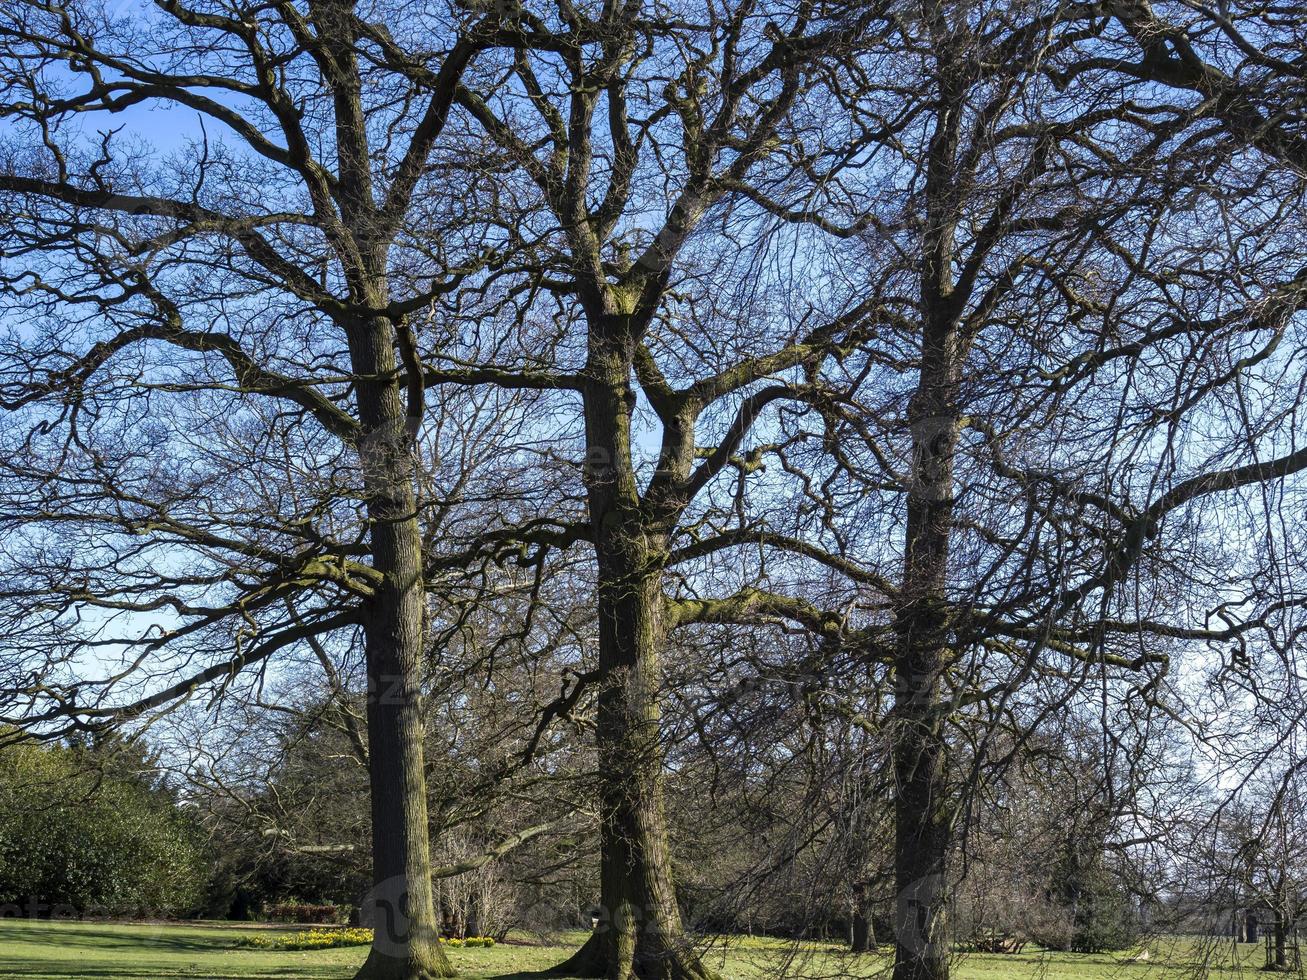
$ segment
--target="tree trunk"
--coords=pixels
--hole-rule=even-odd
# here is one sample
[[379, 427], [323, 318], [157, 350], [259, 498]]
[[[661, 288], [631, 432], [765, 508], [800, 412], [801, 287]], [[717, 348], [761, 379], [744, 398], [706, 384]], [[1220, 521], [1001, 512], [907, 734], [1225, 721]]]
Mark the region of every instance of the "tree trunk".
[[661, 640], [656, 576], [637, 583], [610, 579], [600, 587], [607, 600], [601, 603], [600, 687], [597, 731], [601, 786], [601, 906], [598, 927], [580, 951], [553, 972], [566, 976], [605, 977], [615, 980], [687, 980], [708, 977], [685, 936], [672, 882], [661, 785], [663, 758], [659, 727], [657, 641]]
[[[938, 730], [937, 705], [938, 680], [924, 680], [932, 660], [906, 655], [899, 659], [900, 682], [893, 758], [897, 781], [895, 859], [896, 892], [896, 946], [893, 980], [947, 980], [949, 973], [949, 949], [945, 933], [946, 871], [948, 836], [941, 734]], [[910, 686], [913, 677], [919, 678], [916, 687]]]
[[949, 948], [946, 932], [946, 867], [952, 822], [944, 762], [943, 676], [949, 661], [949, 617], [946, 588], [953, 508], [953, 463], [958, 431], [956, 396], [957, 335], [946, 314], [937, 311], [944, 304], [927, 294], [925, 307], [932, 312], [925, 323], [919, 385], [908, 407], [913, 452], [908, 495], [903, 578], [895, 622], [893, 738], [893, 763], [896, 785], [895, 804], [896, 948], [893, 980], [948, 980]]
[[1286, 917], [1282, 911], [1277, 910], [1273, 927], [1274, 957], [1274, 967], [1278, 970], [1287, 970], [1289, 966], [1287, 954], [1287, 938], [1288, 928]]
[[956, 162], [964, 96], [957, 80], [964, 76], [956, 64], [959, 54], [943, 7], [929, 5], [925, 8], [943, 80], [927, 157], [925, 222], [921, 242], [920, 301], [922, 328], [918, 385], [907, 407], [912, 447], [907, 496], [903, 575], [895, 613], [893, 763], [896, 785], [895, 805], [896, 947], [893, 980], [948, 980], [949, 954], [945, 920], [947, 859], [951, 830], [951, 809], [945, 775], [943, 680], [950, 658], [950, 616], [947, 600], [947, 577], [952, 528], [954, 461], [959, 428], [958, 388], [963, 355], [957, 320], [966, 298], [954, 292], [955, 234], [960, 190]]
[[581, 950], [553, 972], [563, 976], [605, 977], [609, 980], [701, 980], [710, 976], [685, 936], [673, 885], [662, 793], [663, 752], [660, 737], [658, 645], [663, 641], [660, 589], [656, 575], [605, 575], [601, 572], [600, 682], [597, 733], [601, 787], [601, 908], [599, 925]]
[[853, 886], [853, 903], [851, 933], [851, 951], [855, 953], [866, 953], [870, 947], [870, 933], [867, 912], [866, 887], [861, 882]]
[[664, 756], [661, 742], [659, 650], [666, 639], [660, 571], [665, 536], [649, 527], [639, 508], [639, 494], [630, 454], [630, 413], [634, 405], [628, 386], [631, 351], [618, 341], [599, 340], [590, 357], [590, 383], [585, 395], [588, 446], [587, 485], [598, 567], [599, 656], [598, 707], [596, 732], [600, 781], [601, 914], [597, 929], [574, 956], [551, 972], [564, 976], [605, 977], [609, 980], [703, 980], [710, 977], [685, 935], [673, 885], [662, 789]]
[[[951, 521], [951, 461], [957, 426], [942, 410], [920, 415], [914, 422], [914, 483], [909, 499], [902, 603], [896, 617], [895, 686], [893, 764], [896, 783], [895, 805], [896, 949], [893, 980], [948, 980], [949, 952], [945, 922], [947, 858], [950, 832], [950, 812], [944, 763], [942, 680], [948, 657], [948, 615], [943, 601]], [[917, 397], [917, 410], [935, 399]]]
[[896, 614], [895, 685], [893, 764], [896, 783], [895, 805], [896, 947], [893, 980], [948, 980], [949, 948], [946, 933], [946, 868], [950, 830], [950, 807], [945, 776], [942, 683], [948, 660], [948, 619], [945, 590], [952, 508], [952, 463], [957, 427], [951, 403], [950, 367], [944, 343], [932, 352], [928, 338], [921, 383], [908, 411], [913, 429], [913, 469], [907, 512], [904, 573], [900, 607]]
[[483, 892], [481, 888], [475, 887], [470, 892], [467, 904], [464, 925], [464, 938], [481, 936], [483, 929], [481, 922], [481, 911], [483, 903]]
[[[417, 518], [413, 438], [423, 410], [421, 369], [407, 363], [408, 405], [398, 369], [396, 325], [387, 315], [360, 316], [344, 324], [355, 384], [360, 437], [357, 445], [365, 495], [372, 564], [381, 577], [366, 605], [363, 616], [368, 693], [367, 716], [372, 827], [374, 943], [357, 977], [361, 980], [422, 980], [455, 975], [440, 945], [431, 874], [420, 693], [425, 595], [421, 530]], [[306, 7], [323, 47], [334, 112], [337, 183], [334, 193], [351, 246], [338, 252], [353, 302], [376, 312], [389, 305], [388, 252], [394, 231], [385, 231], [376, 207], [366, 116], [361, 102], [362, 74], [358, 62], [356, 0], [317, 0]]]
[[[424, 594], [420, 530], [415, 514], [412, 449], [400, 390], [394, 381], [358, 383], [359, 416], [365, 433], [359, 448], [367, 494], [373, 566], [383, 577], [365, 613], [365, 646], [369, 692], [367, 711], [371, 797], [374, 888], [370, 895], [375, 926], [373, 947], [357, 976], [360, 980], [424, 980], [455, 975], [440, 945], [431, 878], [420, 693]], [[355, 372], [364, 377], [393, 377], [395, 372], [394, 331], [388, 320], [377, 318], [352, 330], [349, 338]]]

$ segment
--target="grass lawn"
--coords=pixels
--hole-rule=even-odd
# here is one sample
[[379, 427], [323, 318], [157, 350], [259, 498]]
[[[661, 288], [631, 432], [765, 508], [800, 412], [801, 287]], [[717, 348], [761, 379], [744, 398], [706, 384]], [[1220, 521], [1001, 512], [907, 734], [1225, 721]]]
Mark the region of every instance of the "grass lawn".
[[[299, 952], [272, 952], [240, 948], [240, 941], [254, 930], [250, 927], [207, 924], [194, 925], [112, 924], [84, 922], [41, 922], [22, 919], [0, 919], [0, 976], [38, 980], [146, 980], [150, 978], [210, 978], [224, 980], [347, 980], [365, 956], [365, 947]], [[1152, 945], [1148, 962], [1130, 962], [1127, 956], [1066, 954], [1034, 952], [1019, 956], [971, 955], [960, 959], [955, 974], [959, 980], [995, 980], [1025, 977], [1058, 980], [1107, 980], [1111, 978], [1193, 977], [1205, 975], [1195, 968], [1199, 950], [1193, 941], [1175, 940]], [[726, 980], [760, 980], [783, 977], [829, 980], [880, 976], [888, 961], [882, 956], [847, 957], [832, 945], [739, 938], [712, 946], [705, 955]], [[580, 933], [562, 937], [557, 945], [503, 944], [490, 949], [453, 949], [448, 952], [460, 975], [471, 980], [515, 980], [560, 962], [582, 937]], [[1223, 942], [1209, 959], [1207, 977], [1249, 976], [1261, 962], [1261, 946], [1240, 946], [1241, 964], [1232, 965], [1229, 944]]]

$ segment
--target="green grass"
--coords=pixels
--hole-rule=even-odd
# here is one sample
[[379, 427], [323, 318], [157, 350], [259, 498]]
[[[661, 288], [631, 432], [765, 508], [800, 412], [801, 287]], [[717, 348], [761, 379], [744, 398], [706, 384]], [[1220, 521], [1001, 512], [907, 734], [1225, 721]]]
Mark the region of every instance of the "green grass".
[[[255, 932], [268, 934], [265, 928], [211, 924], [177, 925], [41, 922], [22, 919], [0, 919], [0, 976], [36, 980], [144, 980], [148, 978], [202, 978], [212, 980], [347, 980], [365, 957], [364, 947], [294, 952], [241, 948], [241, 941]], [[1201, 951], [1193, 941], [1173, 940], [1153, 943], [1147, 963], [1131, 962], [1126, 955], [1073, 955], [1036, 951], [1017, 956], [970, 955], [960, 959], [955, 974], [958, 980], [996, 980], [1027, 977], [1054, 980], [1090, 980], [1163, 978], [1252, 976], [1260, 964], [1261, 946], [1240, 946], [1241, 963], [1232, 965], [1229, 943], [1220, 944], [1205, 974], [1195, 967]], [[825, 980], [881, 976], [888, 960], [883, 956], [848, 957], [834, 945], [815, 943], [792, 944], [774, 940], [738, 938], [709, 946], [706, 959], [727, 980], [767, 980], [784, 976]], [[555, 945], [502, 944], [489, 949], [449, 949], [452, 963], [467, 980], [512, 980], [559, 963], [584, 936], [577, 933], [557, 938]]]

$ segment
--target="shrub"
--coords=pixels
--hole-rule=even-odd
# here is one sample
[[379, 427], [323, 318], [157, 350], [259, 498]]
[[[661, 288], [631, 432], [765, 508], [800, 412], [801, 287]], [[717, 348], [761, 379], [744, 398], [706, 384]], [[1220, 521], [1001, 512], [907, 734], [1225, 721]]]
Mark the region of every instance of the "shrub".
[[191, 911], [200, 899], [206, 875], [198, 834], [166, 789], [132, 771], [132, 760], [86, 748], [21, 744], [0, 750], [0, 904], [30, 909], [30, 913], [63, 916], [182, 914]]
[[338, 924], [342, 922], [345, 914], [342, 908], [333, 904], [315, 904], [299, 902], [282, 902], [270, 906], [268, 913], [269, 918], [274, 921], [292, 923], [329, 924]]

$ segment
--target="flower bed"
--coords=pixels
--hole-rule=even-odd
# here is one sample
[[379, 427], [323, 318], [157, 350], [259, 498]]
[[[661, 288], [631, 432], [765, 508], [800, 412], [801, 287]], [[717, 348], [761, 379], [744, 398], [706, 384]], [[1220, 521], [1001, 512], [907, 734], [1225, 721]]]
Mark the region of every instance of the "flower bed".
[[[244, 939], [241, 944], [245, 947], [266, 950], [310, 950], [369, 945], [373, 942], [373, 930], [366, 928], [342, 928], [338, 929], [312, 929], [293, 933], [253, 936]], [[486, 948], [495, 945], [493, 937], [476, 937], [441, 939], [441, 944], [453, 948]]]

